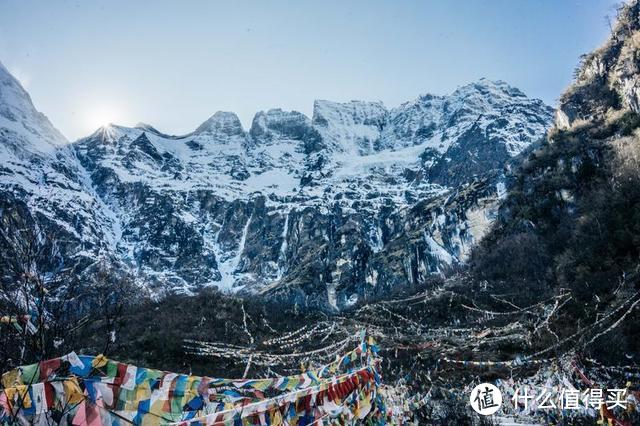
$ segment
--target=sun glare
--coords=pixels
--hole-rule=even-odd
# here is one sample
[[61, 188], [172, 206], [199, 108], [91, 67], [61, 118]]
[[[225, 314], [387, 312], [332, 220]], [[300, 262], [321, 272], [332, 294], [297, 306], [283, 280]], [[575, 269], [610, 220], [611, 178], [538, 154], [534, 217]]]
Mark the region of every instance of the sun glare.
[[88, 132], [94, 131], [99, 128], [111, 124], [122, 124], [126, 120], [125, 113], [122, 108], [117, 107], [112, 104], [102, 104], [86, 108], [82, 122]]

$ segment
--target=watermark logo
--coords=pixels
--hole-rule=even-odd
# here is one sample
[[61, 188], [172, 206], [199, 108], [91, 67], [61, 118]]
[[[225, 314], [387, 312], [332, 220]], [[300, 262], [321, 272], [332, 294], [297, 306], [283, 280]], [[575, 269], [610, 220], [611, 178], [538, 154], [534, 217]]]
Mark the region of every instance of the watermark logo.
[[472, 407], [477, 413], [485, 416], [494, 414], [500, 407], [502, 403], [502, 395], [500, 390], [492, 384], [486, 383], [482, 383], [473, 389], [470, 395], [470, 403]]

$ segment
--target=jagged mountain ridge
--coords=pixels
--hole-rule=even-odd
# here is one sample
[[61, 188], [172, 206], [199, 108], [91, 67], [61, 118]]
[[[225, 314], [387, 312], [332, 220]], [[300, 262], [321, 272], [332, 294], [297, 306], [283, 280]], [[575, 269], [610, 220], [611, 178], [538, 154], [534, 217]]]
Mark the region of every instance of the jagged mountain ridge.
[[[92, 203], [83, 210], [91, 215], [73, 222], [92, 229], [75, 234], [75, 247], [62, 253], [60, 258], [115, 259], [152, 295], [172, 291], [193, 291], [208, 285], [263, 294], [339, 309], [371, 295], [382, 294], [397, 285], [414, 283], [463, 260], [472, 244], [486, 231], [502, 189], [501, 177], [503, 165], [543, 135], [551, 120], [551, 109], [502, 82], [480, 81], [459, 89], [450, 96], [424, 96], [389, 111], [380, 103], [354, 101], [344, 104], [316, 100], [312, 119], [302, 114], [274, 109], [256, 114], [249, 132], [244, 130], [235, 113], [218, 112], [187, 136], [168, 136], [143, 123], [133, 128], [112, 125], [103, 127], [90, 136], [55, 150], [70, 159], [69, 175]], [[3, 176], [2, 189], [15, 184], [11, 173]], [[455, 170], [447, 164], [465, 163], [465, 167]], [[33, 200], [33, 194], [23, 194], [17, 198]], [[4, 137], [3, 146], [14, 138]]]

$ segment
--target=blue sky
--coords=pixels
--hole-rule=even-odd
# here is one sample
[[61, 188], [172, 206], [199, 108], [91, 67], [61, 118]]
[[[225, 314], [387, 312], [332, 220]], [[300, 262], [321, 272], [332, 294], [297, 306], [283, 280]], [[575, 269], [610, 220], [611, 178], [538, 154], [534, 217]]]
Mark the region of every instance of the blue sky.
[[71, 140], [85, 135], [107, 121], [131, 125], [143, 120], [170, 134], [188, 133], [217, 110], [235, 111], [247, 127], [256, 111], [277, 107], [311, 114], [314, 99], [345, 101], [353, 99], [381, 100], [390, 108], [424, 93], [445, 94], [481, 77], [503, 80], [553, 105], [571, 77], [580, 55], [602, 44], [609, 30], [605, 15], [614, 16], [616, 1], [606, 0], [376, 1], [293, 1], [92, 1], [0, 0], [0, 60], [21, 80], [42, 112]]

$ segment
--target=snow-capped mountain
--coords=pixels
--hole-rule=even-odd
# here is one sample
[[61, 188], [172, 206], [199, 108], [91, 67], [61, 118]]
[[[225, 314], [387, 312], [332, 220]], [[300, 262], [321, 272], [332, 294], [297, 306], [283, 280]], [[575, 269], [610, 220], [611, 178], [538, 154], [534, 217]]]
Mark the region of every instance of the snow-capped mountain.
[[[85, 258], [108, 257], [134, 277], [141, 287], [157, 295], [173, 291], [190, 292], [212, 284], [230, 291], [254, 292], [338, 309], [399, 285], [412, 284], [464, 261], [471, 245], [485, 233], [504, 188], [502, 173], [505, 165], [543, 136], [552, 119], [552, 109], [504, 83], [483, 80], [460, 88], [448, 96], [426, 95], [390, 110], [378, 102], [353, 101], [346, 103], [315, 101], [312, 119], [298, 112], [274, 109], [257, 113], [248, 132], [234, 113], [217, 112], [189, 135], [169, 136], [144, 123], [132, 128], [109, 125], [70, 145], [34, 108], [22, 88], [3, 67], [1, 100], [2, 203], [11, 207], [23, 202], [25, 212], [41, 221], [56, 222], [75, 231], [67, 238], [77, 250], [60, 250], [61, 263], [71, 263], [82, 247]], [[64, 171], [64, 182], [54, 183], [22, 158], [40, 155], [47, 167]], [[53, 198], [36, 194], [53, 186], [58, 191]], [[46, 154], [36, 147], [51, 138]], [[23, 125], [21, 133], [11, 129]]]
[[[65, 264], [82, 265], [83, 269], [100, 260], [107, 260], [119, 237], [113, 233], [114, 225], [109, 209], [93, 191], [91, 183], [67, 141], [52, 125], [46, 117], [35, 109], [28, 94], [0, 63], [0, 218], [2, 225], [0, 243], [0, 265], [4, 279], [12, 280], [19, 269], [10, 264], [19, 259], [27, 264], [36, 261], [40, 263], [43, 270], [51, 272], [63, 268]], [[35, 250], [36, 242], [45, 250]], [[34, 265], [26, 265], [30, 270]]]

